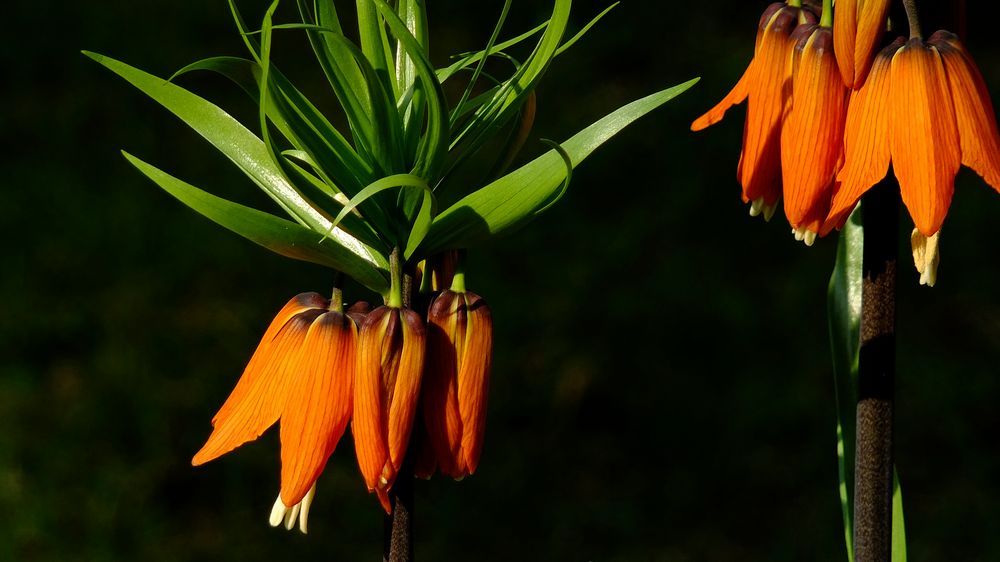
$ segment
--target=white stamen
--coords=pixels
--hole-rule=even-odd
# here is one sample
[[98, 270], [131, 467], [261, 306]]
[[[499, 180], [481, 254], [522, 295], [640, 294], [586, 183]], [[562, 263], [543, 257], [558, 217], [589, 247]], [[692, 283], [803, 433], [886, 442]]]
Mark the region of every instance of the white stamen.
[[749, 210], [749, 214], [751, 217], [755, 217], [759, 215], [764, 207], [764, 202], [763, 197], [752, 200], [751, 205]]
[[911, 245], [915, 267], [920, 274], [919, 284], [934, 287], [936, 282], [937, 270], [940, 260], [940, 255], [938, 243], [939, 241], [940, 230], [932, 236], [926, 237], [916, 228], [912, 231], [911, 238]]
[[297, 520], [299, 529], [303, 534], [307, 533], [308, 518], [309, 510], [315, 494], [315, 482], [300, 502], [290, 507], [285, 506], [281, 498], [280, 493], [273, 506], [269, 518], [269, 522], [272, 527], [276, 527], [282, 524], [288, 530], [292, 530], [296, 525]]
[[280, 495], [279, 495], [272, 507], [269, 519], [269, 524], [273, 527], [280, 525], [288, 509], [282, 501]]
[[817, 233], [812, 231], [805, 228], [793, 228], [792, 232], [796, 240], [804, 242], [808, 246], [812, 246], [817, 238]]
[[764, 206], [763, 212], [765, 221], [769, 222], [775, 213], [777, 207], [777, 203], [773, 204], [775, 205]]

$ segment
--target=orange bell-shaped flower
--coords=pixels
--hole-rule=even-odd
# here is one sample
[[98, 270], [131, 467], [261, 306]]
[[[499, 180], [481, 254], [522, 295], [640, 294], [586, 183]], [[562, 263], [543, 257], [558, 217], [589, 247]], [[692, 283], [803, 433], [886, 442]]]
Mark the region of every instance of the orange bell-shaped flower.
[[828, 220], [831, 226], [841, 227], [860, 197], [886, 174], [890, 160], [900, 187], [902, 199], [922, 236], [931, 237], [940, 229], [949, 208], [954, 189], [954, 179], [961, 164], [970, 167], [1000, 192], [1000, 140], [992, 105], [978, 69], [953, 34], [939, 30], [926, 42], [914, 37], [903, 43], [901, 38], [880, 53], [864, 86], [853, 95], [847, 121], [845, 166], [838, 175], [839, 186], [833, 200]]
[[271, 323], [235, 388], [213, 420], [213, 433], [191, 461], [196, 466], [214, 459], [259, 436], [280, 418], [281, 464], [281, 490], [271, 515], [272, 526], [284, 521], [290, 529], [298, 518], [300, 530], [306, 531], [309, 506], [317, 479], [344, 432], [351, 413], [352, 386], [356, 361], [355, 354], [358, 337], [357, 327], [351, 318], [339, 311], [339, 302], [330, 311], [330, 302], [315, 293], [303, 293], [290, 300]]
[[427, 433], [435, 454], [436, 463], [441, 472], [458, 480], [475, 472], [482, 451], [492, 353], [492, 320], [490, 310], [483, 298], [473, 293], [448, 290], [438, 295], [430, 305], [428, 314], [427, 357], [422, 404]]
[[425, 351], [425, 328], [419, 315], [410, 309], [382, 306], [368, 313], [360, 327], [358, 359], [354, 389], [354, 416], [351, 424], [359, 466], [369, 491], [376, 492], [386, 512], [391, 511], [388, 495], [406, 454], [418, 402]]
[[737, 84], [722, 101], [692, 123], [691, 130], [698, 131], [719, 122], [730, 107], [746, 99], [748, 102], [742, 149], [737, 174], [742, 190], [743, 201], [751, 203], [750, 215], [755, 216], [763, 212], [767, 219], [773, 214], [782, 191], [780, 138], [782, 125], [788, 111], [792, 87], [792, 51], [795, 43], [790, 35], [799, 24], [816, 24], [816, 17], [810, 10], [790, 6], [780, 2], [771, 4], [765, 11], [760, 20], [753, 59]]
[[836, 4], [833, 29], [835, 53], [843, 82], [848, 88], [859, 89], [864, 82], [870, 70], [877, 44], [886, 28], [890, 0], [839, 0]]
[[793, 62], [792, 106], [781, 130], [781, 163], [785, 214], [797, 238], [810, 245], [821, 232], [828, 212], [836, 174], [843, 160], [843, 140], [844, 120], [847, 112], [848, 90], [841, 82], [833, 50], [833, 33], [827, 26], [805, 25], [797, 28], [793, 35], [796, 40]]

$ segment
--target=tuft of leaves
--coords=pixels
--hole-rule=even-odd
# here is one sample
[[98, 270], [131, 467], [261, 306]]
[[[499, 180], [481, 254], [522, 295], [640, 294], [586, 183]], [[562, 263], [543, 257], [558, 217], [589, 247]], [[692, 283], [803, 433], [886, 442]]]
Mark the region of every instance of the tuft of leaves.
[[[300, 22], [274, 23], [278, 0], [269, 5], [258, 30], [250, 30], [233, 0], [229, 0], [230, 10], [250, 57], [210, 57], [185, 66], [167, 81], [98, 53], [83, 52], [166, 108], [202, 136], [272, 198], [291, 221], [220, 198], [176, 178], [125, 152], [126, 159], [147, 177], [190, 208], [230, 230], [281, 255], [332, 267], [384, 296], [389, 289], [388, 258], [395, 247], [411, 265], [443, 251], [473, 247], [527, 224], [559, 199], [565, 191], [574, 167], [626, 126], [691, 87], [697, 79], [655, 93], [617, 109], [516, 170], [503, 174], [529, 134], [534, 115], [534, 91], [553, 61], [587, 32], [618, 3], [610, 5], [569, 39], [565, 40], [572, 0], [555, 0], [549, 20], [512, 38], [500, 40], [512, 0], [507, 0], [485, 48], [461, 55], [448, 67], [435, 69], [427, 56], [428, 32], [424, 2], [371, 0], [357, 2], [358, 45], [347, 38], [333, 2], [296, 0]], [[346, 119], [347, 131], [340, 131], [271, 61], [277, 30], [295, 30], [306, 34], [318, 63]], [[244, 90], [259, 106], [257, 135], [220, 108], [174, 83], [175, 78], [196, 70], [222, 74]], [[492, 166], [481, 174], [482, 186], [450, 181], [457, 167], [495, 139], [504, 139]], [[502, 79], [485, 73], [485, 63], [493, 57], [511, 62], [512, 74]], [[460, 76], [470, 77], [453, 104], [445, 97], [443, 84]], [[535, 47], [522, 63], [505, 50], [536, 37]], [[439, 201], [455, 201], [442, 210]]]

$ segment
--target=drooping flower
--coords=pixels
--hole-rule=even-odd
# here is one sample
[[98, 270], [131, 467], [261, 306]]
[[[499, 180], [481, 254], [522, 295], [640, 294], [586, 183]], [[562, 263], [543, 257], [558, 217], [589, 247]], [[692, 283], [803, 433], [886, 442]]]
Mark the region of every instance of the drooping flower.
[[844, 85], [857, 90], [864, 83], [873, 62], [873, 54], [886, 26], [890, 0], [841, 0], [836, 3], [833, 29], [836, 57]]
[[795, 44], [790, 35], [798, 24], [816, 24], [815, 15], [809, 10], [778, 2], [770, 5], [760, 19], [753, 59], [736, 85], [722, 101], [692, 123], [691, 130], [698, 131], [720, 121], [729, 107], [747, 100], [747, 115], [744, 129], [742, 149], [737, 174], [742, 190], [743, 201], [751, 203], [750, 215], [755, 216], [763, 211], [765, 218], [770, 218], [776, 208], [782, 190], [780, 140], [782, 124], [788, 111], [792, 87], [792, 50]]
[[492, 322], [490, 310], [483, 298], [471, 292], [447, 290], [436, 297], [430, 306], [428, 314], [427, 355], [423, 394], [423, 413], [428, 436], [434, 451], [437, 466], [442, 473], [456, 479], [461, 479], [475, 472], [482, 449], [492, 352]]
[[847, 109], [848, 89], [842, 84], [833, 50], [833, 34], [830, 28], [820, 25], [808, 24], [799, 26], [792, 35], [794, 41], [792, 102], [791, 108], [781, 130], [781, 164], [785, 214], [797, 239], [811, 245], [821, 231], [828, 213], [836, 174], [843, 161], [843, 141], [844, 121]]
[[315, 483], [345, 430], [351, 411], [351, 396], [358, 334], [356, 324], [328, 301], [316, 293], [303, 293], [291, 299], [272, 321], [235, 388], [212, 421], [213, 430], [206, 443], [194, 456], [192, 464], [197, 466], [214, 459], [257, 437], [280, 418], [281, 464], [281, 488], [270, 517], [273, 527], [283, 522], [289, 530], [298, 522], [301, 531], [306, 533], [309, 507], [315, 492]]
[[926, 43], [917, 37], [904, 41], [900, 39], [880, 52], [863, 87], [852, 95], [845, 134], [846, 157], [828, 219], [830, 226], [841, 227], [862, 194], [886, 175], [890, 161], [900, 187], [902, 199], [922, 236], [930, 237], [937, 233], [945, 218], [954, 190], [954, 179], [961, 164], [969, 167], [1000, 192], [1000, 139], [991, 102], [979, 71], [956, 37], [949, 32], [938, 31]]
[[406, 453], [417, 407], [425, 354], [425, 328], [419, 315], [410, 309], [383, 306], [369, 312], [359, 330], [359, 347], [354, 390], [354, 414], [351, 424], [359, 467], [369, 491], [375, 492], [387, 513], [391, 510], [388, 494], [399, 471]]

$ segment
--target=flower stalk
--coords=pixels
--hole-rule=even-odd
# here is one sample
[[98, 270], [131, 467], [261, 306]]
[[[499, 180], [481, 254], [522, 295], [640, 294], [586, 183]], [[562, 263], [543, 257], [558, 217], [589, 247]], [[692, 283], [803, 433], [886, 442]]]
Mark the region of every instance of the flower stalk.
[[891, 558], [893, 471], [893, 420], [895, 364], [895, 283], [898, 254], [898, 239], [899, 189], [894, 179], [889, 178], [881, 182], [867, 194], [862, 203], [865, 236], [862, 269], [862, 298], [856, 427], [855, 481], [854, 496], [854, 549], [856, 562], [889, 562]]

